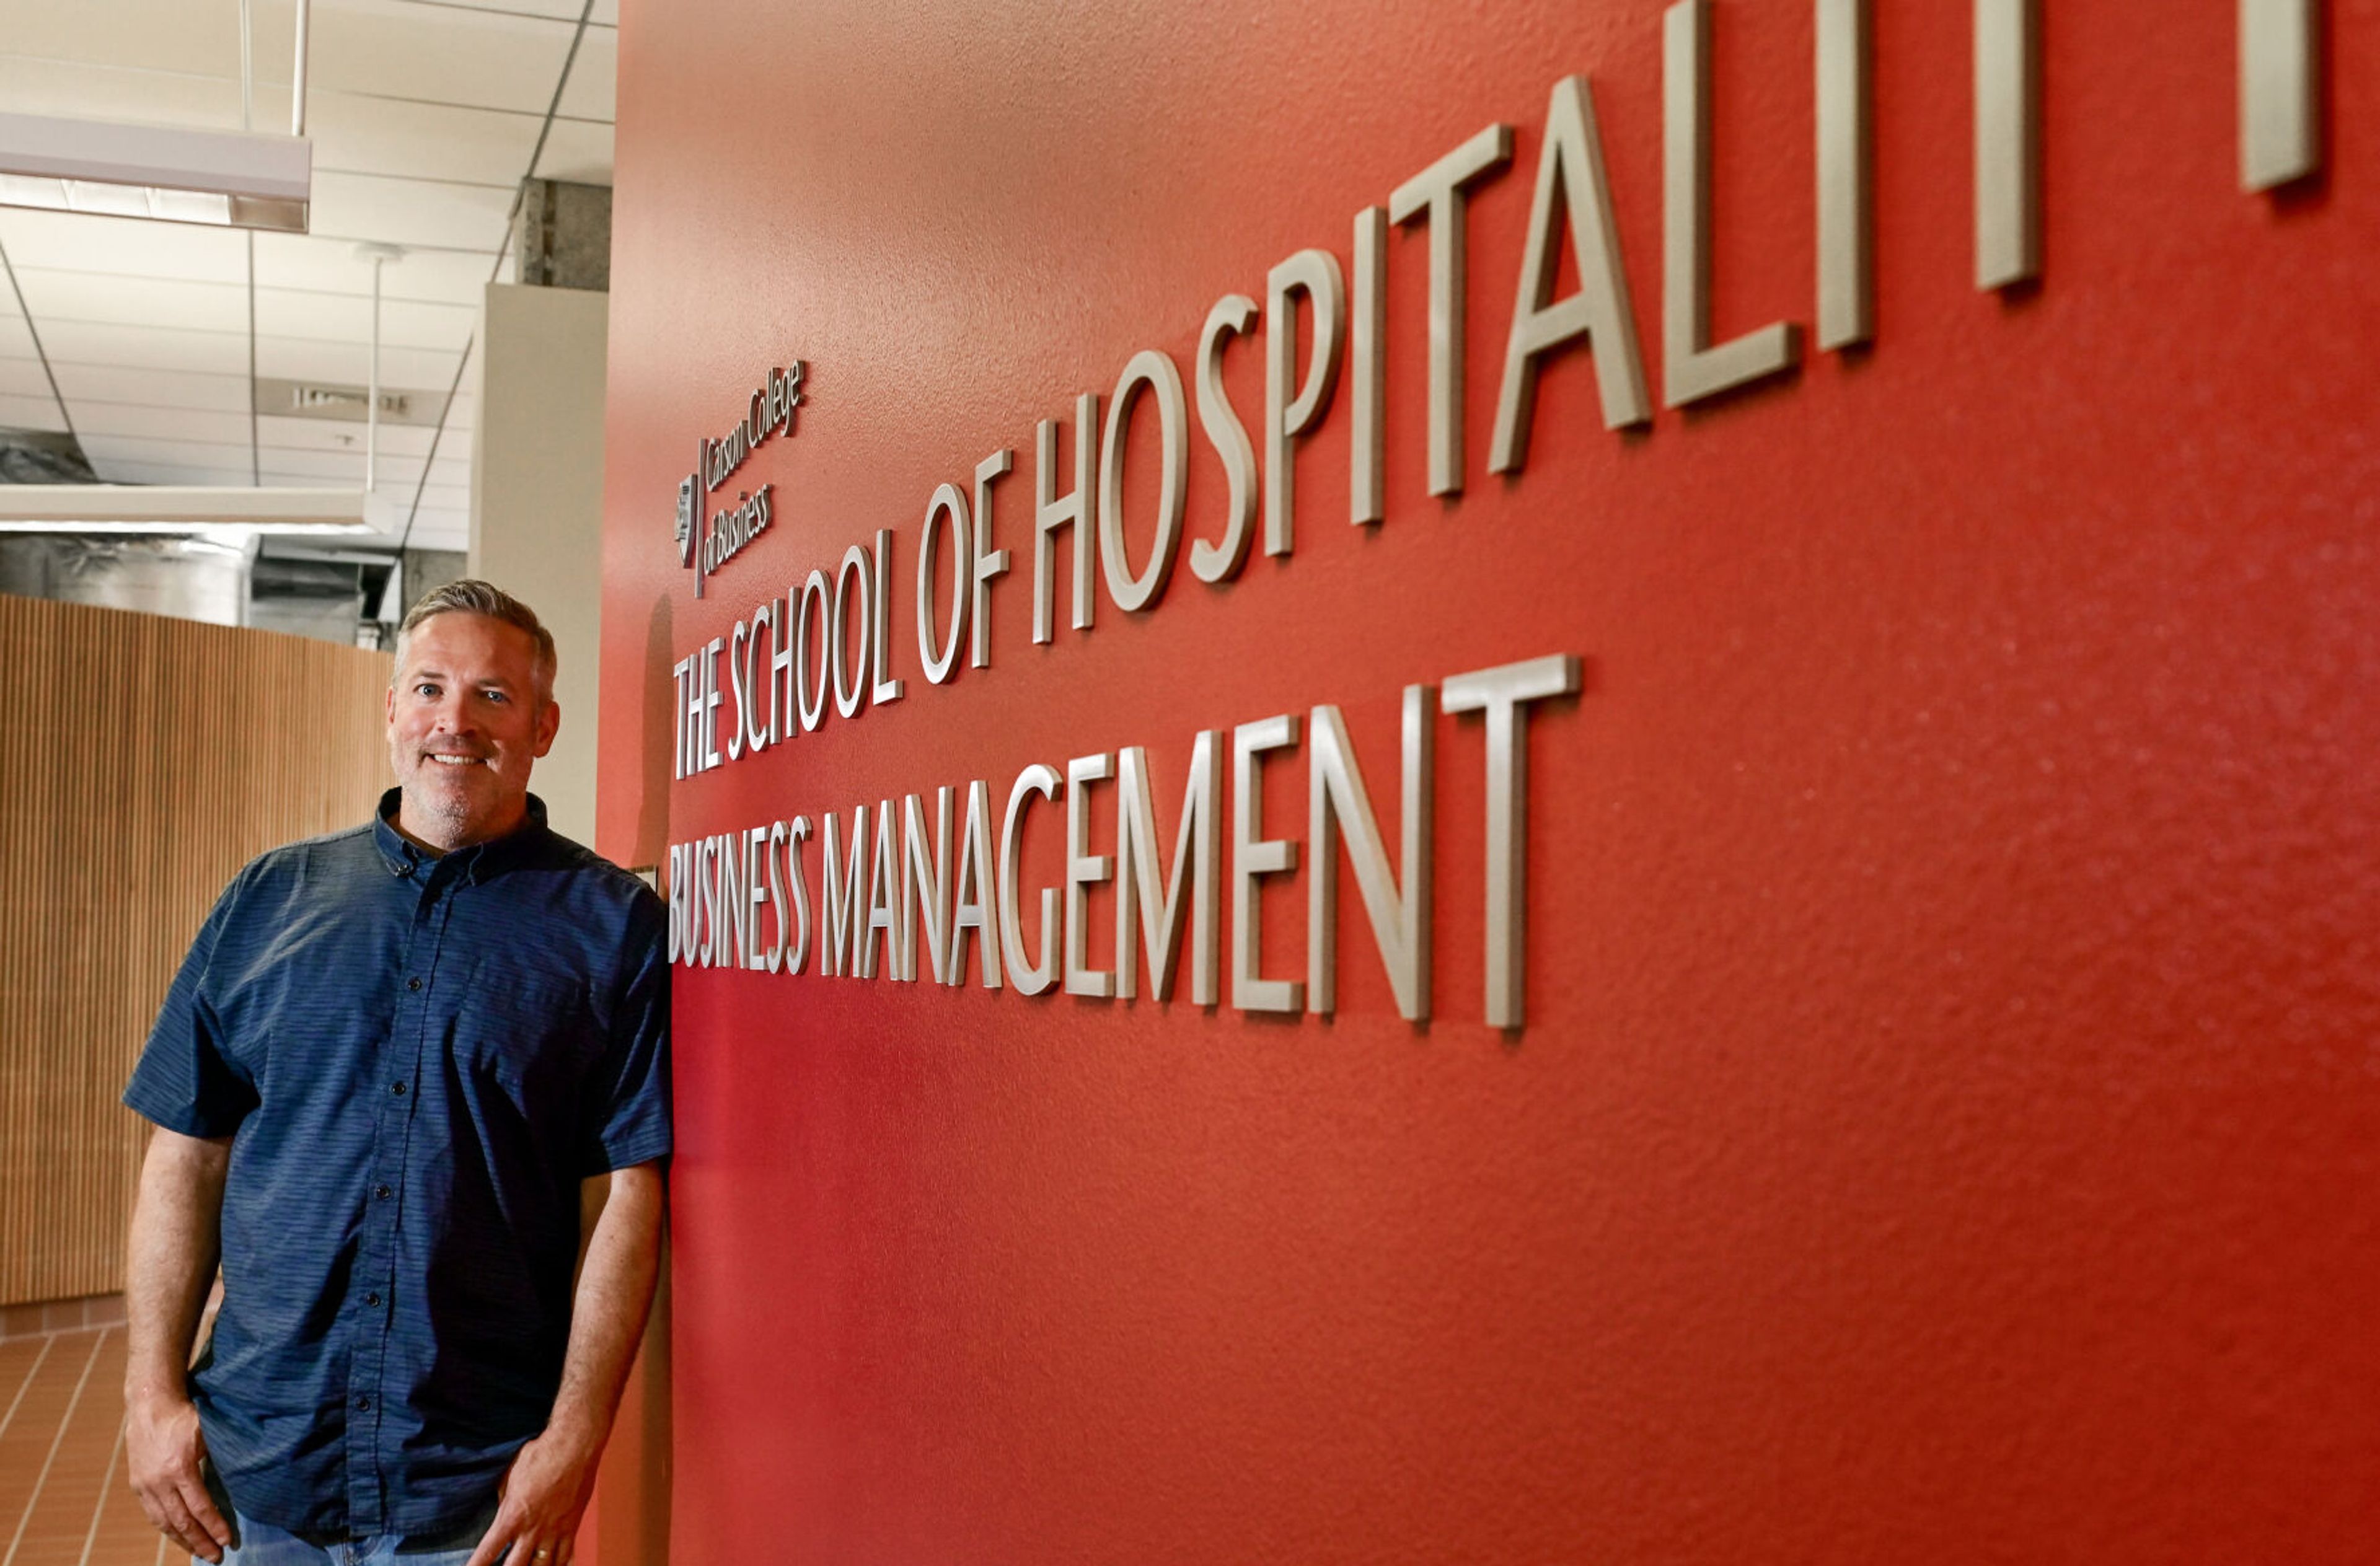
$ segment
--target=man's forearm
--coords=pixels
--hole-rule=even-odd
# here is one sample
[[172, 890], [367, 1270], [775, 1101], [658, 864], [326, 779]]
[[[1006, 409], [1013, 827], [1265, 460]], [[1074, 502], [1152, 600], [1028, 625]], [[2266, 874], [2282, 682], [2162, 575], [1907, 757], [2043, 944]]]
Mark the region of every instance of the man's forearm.
[[126, 1473], [151, 1522], [174, 1543], [208, 1560], [219, 1560], [233, 1535], [202, 1480], [204, 1440], [188, 1389], [187, 1369], [204, 1301], [218, 1261], [222, 1201], [231, 1141], [193, 1138], [160, 1128], [153, 1135], [144, 1162], [133, 1220], [127, 1281], [128, 1328], [125, 1443]]
[[549, 1429], [599, 1448], [607, 1435], [648, 1317], [655, 1284], [665, 1198], [664, 1180], [656, 1163], [614, 1171], [587, 1247], [577, 1283], [563, 1376]]
[[231, 1139], [199, 1139], [161, 1129], [154, 1133], [143, 1165], [132, 1226], [127, 1281], [128, 1349], [126, 1392], [128, 1405], [160, 1397], [186, 1399], [186, 1374], [198, 1327], [219, 1259], [221, 1206]]

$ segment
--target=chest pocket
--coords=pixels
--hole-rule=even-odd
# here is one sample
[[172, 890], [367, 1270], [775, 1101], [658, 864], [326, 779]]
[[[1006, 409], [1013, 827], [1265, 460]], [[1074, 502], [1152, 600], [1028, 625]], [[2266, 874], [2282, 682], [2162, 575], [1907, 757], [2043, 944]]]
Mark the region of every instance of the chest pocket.
[[595, 1064], [598, 1038], [585, 986], [560, 976], [490, 974], [474, 979], [471, 1002], [458, 1009], [453, 1034], [454, 1061], [467, 1090], [487, 1109], [514, 1116], [548, 1135], [567, 1133], [576, 1123], [583, 1086]]

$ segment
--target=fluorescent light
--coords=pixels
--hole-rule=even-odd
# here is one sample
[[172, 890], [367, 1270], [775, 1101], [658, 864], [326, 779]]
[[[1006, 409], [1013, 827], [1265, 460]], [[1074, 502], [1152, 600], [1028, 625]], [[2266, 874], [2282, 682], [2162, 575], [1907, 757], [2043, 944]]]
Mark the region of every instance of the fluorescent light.
[[0, 204], [301, 233], [308, 228], [310, 196], [310, 142], [299, 137], [115, 123], [0, 112]]
[[241, 552], [253, 547], [261, 536], [255, 528], [225, 524], [180, 524], [159, 526], [118, 524], [0, 522], [0, 539], [18, 534], [79, 538], [126, 537], [160, 540], [170, 538], [186, 546], [219, 547]]
[[265, 526], [248, 524], [192, 522], [137, 523], [51, 520], [47, 521], [0, 521], [0, 534], [65, 534], [96, 536], [183, 536], [238, 543], [254, 536], [344, 536], [371, 531], [361, 525], [319, 524], [276, 524]]
[[349, 535], [375, 531], [366, 516], [367, 495], [359, 490], [70, 484], [67, 485], [0, 485], [0, 532], [48, 532], [211, 535], [226, 528], [274, 535]]
[[0, 205], [230, 225], [232, 200], [225, 194], [42, 178], [0, 173]]

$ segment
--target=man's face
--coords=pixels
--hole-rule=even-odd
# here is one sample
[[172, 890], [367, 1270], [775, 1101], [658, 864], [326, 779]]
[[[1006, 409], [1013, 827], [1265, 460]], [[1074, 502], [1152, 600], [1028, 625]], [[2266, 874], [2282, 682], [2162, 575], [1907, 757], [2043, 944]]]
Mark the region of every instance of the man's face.
[[527, 631], [489, 616], [450, 611], [423, 621], [407, 638], [403, 662], [387, 698], [387, 731], [393, 769], [403, 796], [398, 823], [413, 835], [442, 849], [456, 848], [502, 834], [517, 825], [524, 812], [532, 763], [549, 750], [559, 724], [559, 708], [540, 697], [536, 682], [536, 644]]

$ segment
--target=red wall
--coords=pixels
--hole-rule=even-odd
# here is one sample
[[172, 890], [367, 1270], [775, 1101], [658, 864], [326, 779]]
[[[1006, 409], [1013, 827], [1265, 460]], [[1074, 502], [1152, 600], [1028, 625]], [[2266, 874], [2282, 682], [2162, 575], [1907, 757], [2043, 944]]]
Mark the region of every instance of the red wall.
[[[1548, 91], [1561, 73], [1592, 75], [1646, 367], [1659, 393], [1661, 9], [1653, 0], [992, 6], [630, 0], [621, 24], [601, 847], [638, 864], [692, 838], [982, 777], [999, 804], [1022, 766], [1146, 744], [1166, 846], [1195, 732], [1340, 703], [1394, 844], [1399, 687], [1544, 652], [1583, 656], [1586, 691], [1532, 723], [1527, 1028], [1481, 1023], [1481, 725], [1439, 718], [1436, 1020], [1400, 1022], [1349, 878], [1335, 1020], [740, 971], [678, 971], [674, 1558], [866, 1562], [2370, 1560], [2380, 1473], [2380, 3], [2333, 3], [2326, 175], [2277, 200], [2239, 189], [2231, 5], [2075, 0], [2047, 7], [2044, 279], [2006, 298], [1973, 286], [1968, 10], [1938, 0], [1877, 0], [1876, 345], [1624, 437], [1605, 432], [1585, 354], [1548, 371], [1524, 473], [1489, 477], [1486, 451]], [[1301, 454], [1297, 548], [1218, 591], [1179, 569], [1160, 608], [1030, 645], [1033, 430], [1154, 346], [1188, 370], [1207, 308], [1304, 246], [1348, 253], [1354, 214], [1493, 119], [1516, 127], [1515, 164], [1472, 203], [1467, 493], [1429, 498], [1422, 451], [1426, 236], [1390, 236], [1387, 522], [1346, 526], [1347, 393]], [[897, 529], [893, 649], [906, 699], [695, 779], [670, 782], [671, 665], [878, 528]], [[1716, 321], [1720, 336], [1813, 313], [1811, 15], [1804, 0], [1717, 0]], [[930, 492], [1002, 445], [1020, 454], [999, 495], [994, 667], [929, 687], [908, 626], [917, 534]], [[669, 536], [677, 481], [772, 363], [811, 367], [801, 422], [746, 469], [778, 485], [776, 525], [695, 598]], [[1304, 871], [1265, 892], [1265, 971], [1304, 971]], [[1224, 484], [1193, 409], [1188, 532], [1215, 532]], [[1268, 830], [1303, 838], [1305, 763], [1293, 751], [1268, 768]], [[1027, 842], [1031, 884], [1058, 880], [1062, 811], [1043, 807]], [[1232, 389], [1251, 427], [1261, 406], [1261, 338], [1232, 350]], [[1135, 547], [1147, 542], [1155, 444], [1134, 443]]]

